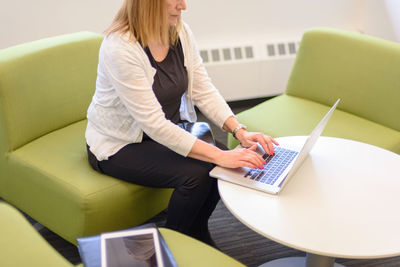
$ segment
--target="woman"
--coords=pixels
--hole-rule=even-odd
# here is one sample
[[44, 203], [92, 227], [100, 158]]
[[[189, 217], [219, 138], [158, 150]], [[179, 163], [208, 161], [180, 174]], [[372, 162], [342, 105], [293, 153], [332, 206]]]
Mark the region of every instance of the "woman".
[[[168, 208], [166, 227], [182, 232], [213, 245], [208, 229], [208, 221], [219, 199], [216, 180], [209, 177], [209, 171], [216, 165], [232, 168], [240, 167], [263, 168], [264, 160], [255, 151], [258, 141], [270, 155], [274, 153], [273, 144], [278, 144], [272, 138], [259, 133], [247, 132], [245, 127], [239, 123], [224, 100], [212, 84], [201, 61], [191, 32], [188, 26], [181, 22], [181, 11], [186, 9], [185, 0], [125, 0], [121, 8], [108, 29], [100, 50], [96, 90], [88, 111], [88, 124], [86, 132], [89, 160], [93, 168], [108, 175], [139, 185], [163, 188], [174, 188]], [[198, 139], [177, 125], [181, 121], [196, 122], [194, 103], [212, 121], [226, 131], [233, 133], [245, 148], [232, 151], [222, 150]]]

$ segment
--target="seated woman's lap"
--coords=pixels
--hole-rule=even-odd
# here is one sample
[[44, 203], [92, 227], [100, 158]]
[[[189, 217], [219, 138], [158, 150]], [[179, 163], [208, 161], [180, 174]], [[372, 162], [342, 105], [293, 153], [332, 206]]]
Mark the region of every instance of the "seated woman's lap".
[[189, 180], [194, 178], [199, 179], [214, 179], [209, 177], [208, 173], [213, 168], [213, 164], [182, 156], [162, 145], [150, 139], [140, 142], [127, 145], [107, 160], [98, 162], [101, 171], [106, 174], [116, 178], [140, 185], [161, 188], [176, 188], [186, 183], [190, 182]]

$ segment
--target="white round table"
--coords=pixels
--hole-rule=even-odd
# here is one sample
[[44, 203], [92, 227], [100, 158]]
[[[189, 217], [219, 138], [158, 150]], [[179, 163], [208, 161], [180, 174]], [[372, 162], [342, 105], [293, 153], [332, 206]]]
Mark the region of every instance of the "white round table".
[[[304, 264], [307, 260], [307, 266], [333, 266], [335, 257], [364, 259], [389, 257], [400, 255], [400, 155], [388, 151], [368, 144], [338, 138], [320, 137], [306, 160], [279, 195], [272, 195], [223, 181], [219, 179], [219, 189], [222, 200], [231, 213], [247, 226], [258, 233], [279, 243], [308, 253], [308, 259], [290, 258], [276, 261], [276, 266], [285, 266], [286, 260]], [[305, 137], [285, 137], [277, 139], [280, 144], [297, 145], [305, 143]]]

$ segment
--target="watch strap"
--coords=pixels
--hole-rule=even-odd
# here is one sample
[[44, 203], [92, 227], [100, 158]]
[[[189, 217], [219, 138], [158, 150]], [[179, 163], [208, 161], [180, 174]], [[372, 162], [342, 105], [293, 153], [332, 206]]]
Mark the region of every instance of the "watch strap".
[[245, 125], [241, 124], [240, 124], [233, 130], [232, 134], [235, 139], [237, 139], [236, 134], [238, 131], [238, 130], [242, 129], [242, 128], [246, 130], [247, 129]]

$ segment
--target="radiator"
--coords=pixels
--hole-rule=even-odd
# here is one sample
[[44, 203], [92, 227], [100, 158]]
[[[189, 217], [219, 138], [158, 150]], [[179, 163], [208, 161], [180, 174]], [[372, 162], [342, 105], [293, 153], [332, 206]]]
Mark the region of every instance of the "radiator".
[[272, 96], [284, 93], [287, 82], [299, 45], [299, 40], [279, 40], [277, 41], [269, 41], [212, 46], [200, 47], [200, 54], [213, 83], [218, 89], [227, 101], [233, 101]]

